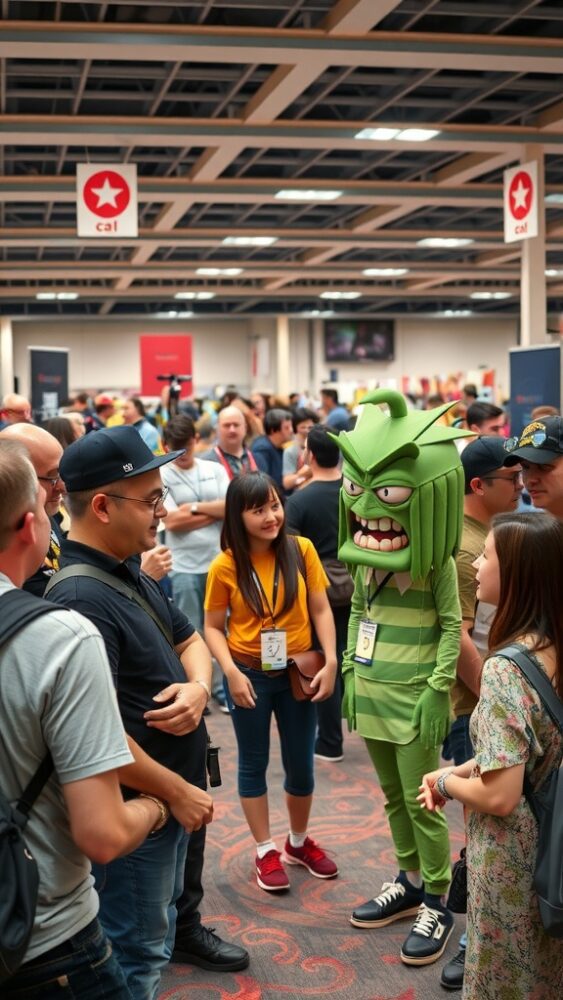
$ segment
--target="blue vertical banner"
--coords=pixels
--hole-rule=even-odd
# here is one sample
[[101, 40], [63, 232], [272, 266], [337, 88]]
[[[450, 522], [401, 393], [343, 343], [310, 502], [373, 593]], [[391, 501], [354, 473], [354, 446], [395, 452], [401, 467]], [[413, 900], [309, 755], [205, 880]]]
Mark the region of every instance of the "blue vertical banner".
[[511, 434], [520, 434], [521, 430], [531, 421], [531, 411], [536, 407], [542, 405], [551, 405], [560, 410], [562, 397], [562, 383], [561, 346], [557, 344], [531, 347], [510, 349], [510, 410]]
[[57, 415], [59, 407], [68, 397], [68, 348], [52, 348], [30, 347], [30, 372], [31, 402], [33, 419], [38, 423]]

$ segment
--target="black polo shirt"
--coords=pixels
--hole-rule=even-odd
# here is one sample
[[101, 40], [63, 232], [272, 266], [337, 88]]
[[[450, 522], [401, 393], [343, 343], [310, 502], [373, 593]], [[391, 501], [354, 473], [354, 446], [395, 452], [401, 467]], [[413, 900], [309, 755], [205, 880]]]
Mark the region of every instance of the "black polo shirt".
[[[187, 679], [181, 661], [151, 617], [134, 601], [99, 581], [81, 576], [61, 581], [49, 594], [49, 600], [81, 612], [97, 626], [104, 640], [125, 730], [154, 760], [179, 774], [188, 781], [200, 785], [205, 783], [206, 728], [203, 719], [195, 731], [184, 736], [172, 735], [148, 726], [143, 718], [145, 711], [166, 706], [151, 699], [171, 683], [185, 683]], [[192, 636], [195, 630], [186, 616], [166, 598], [159, 585], [141, 571], [138, 556], [121, 562], [97, 550], [76, 541], [64, 541], [61, 547], [60, 568], [76, 564], [87, 564], [108, 572], [140, 593], [171, 632], [176, 645]]]

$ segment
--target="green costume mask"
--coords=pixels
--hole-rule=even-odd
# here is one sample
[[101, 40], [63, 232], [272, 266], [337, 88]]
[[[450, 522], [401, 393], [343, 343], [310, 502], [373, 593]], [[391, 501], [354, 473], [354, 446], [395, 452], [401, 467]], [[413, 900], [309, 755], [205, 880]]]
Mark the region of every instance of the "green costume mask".
[[[333, 436], [344, 456], [340, 511], [339, 558], [348, 564], [360, 564], [395, 572], [410, 572], [413, 581], [427, 576], [431, 569], [440, 569], [458, 546], [462, 527], [464, 482], [463, 468], [453, 439], [469, 435], [466, 431], [434, 424], [454, 404], [447, 404], [428, 411], [408, 410], [404, 397], [397, 391], [382, 389], [370, 393], [362, 400], [363, 408], [354, 430]], [[378, 404], [388, 403], [390, 413], [385, 413]]]

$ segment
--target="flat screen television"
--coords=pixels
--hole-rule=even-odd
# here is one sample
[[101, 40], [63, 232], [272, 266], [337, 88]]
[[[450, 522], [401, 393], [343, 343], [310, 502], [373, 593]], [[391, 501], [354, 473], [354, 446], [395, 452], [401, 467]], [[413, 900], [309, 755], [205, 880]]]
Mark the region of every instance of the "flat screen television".
[[324, 334], [325, 362], [344, 362], [362, 363], [394, 360], [394, 322], [390, 320], [356, 320], [337, 319], [324, 321]]

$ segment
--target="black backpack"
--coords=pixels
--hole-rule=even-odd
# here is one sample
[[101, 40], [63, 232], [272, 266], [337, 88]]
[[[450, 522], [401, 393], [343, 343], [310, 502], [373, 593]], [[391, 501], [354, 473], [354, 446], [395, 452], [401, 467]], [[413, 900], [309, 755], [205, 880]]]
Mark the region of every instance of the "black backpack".
[[[26, 844], [23, 833], [33, 805], [53, 770], [52, 756], [48, 753], [41, 763], [16, 804], [12, 805], [0, 788], [0, 984], [14, 975], [22, 961], [32, 933], [37, 902], [39, 879], [37, 865]], [[20, 589], [9, 590], [0, 599], [0, 647], [24, 627], [43, 614], [60, 608]]]
[[[547, 934], [563, 940], [563, 760], [559, 768], [554, 769], [538, 792], [534, 791], [528, 779], [524, 780], [524, 793], [538, 822], [538, 851], [533, 885], [537, 895], [542, 923]], [[498, 651], [498, 655], [503, 655], [516, 663], [530, 684], [538, 693], [545, 709], [563, 734], [563, 704], [546, 675], [520, 647], [513, 645]]]

